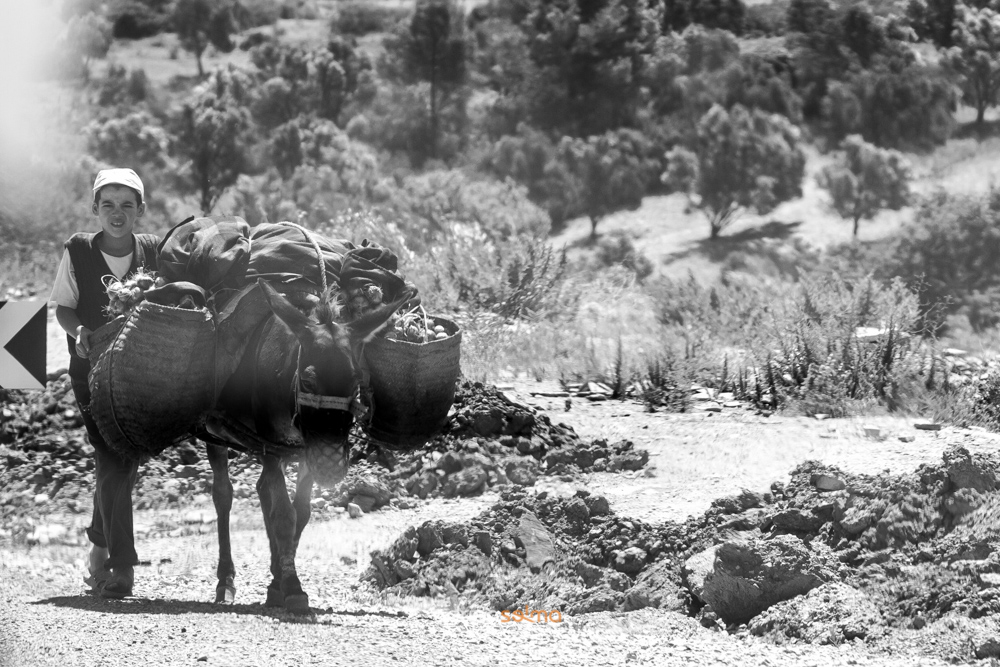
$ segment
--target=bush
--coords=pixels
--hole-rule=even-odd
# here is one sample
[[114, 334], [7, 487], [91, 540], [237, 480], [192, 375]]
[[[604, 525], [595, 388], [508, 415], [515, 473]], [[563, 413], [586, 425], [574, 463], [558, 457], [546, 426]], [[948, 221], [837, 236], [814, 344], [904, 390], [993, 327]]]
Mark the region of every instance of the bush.
[[389, 32], [398, 23], [411, 15], [412, 9], [406, 6], [392, 7], [381, 5], [375, 5], [363, 0], [355, 2], [340, 2], [337, 11], [331, 22], [331, 32], [347, 35], [360, 36], [372, 33]]
[[170, 0], [114, 0], [109, 4], [108, 17], [112, 24], [112, 36], [116, 39], [140, 39], [157, 35], [169, 29], [171, 4]]
[[[902, 392], [918, 373], [912, 353], [919, 320], [916, 296], [899, 281], [884, 285], [870, 277], [848, 282], [833, 274], [806, 275], [800, 283], [777, 282], [756, 277], [730, 276], [727, 282], [705, 288], [692, 279], [685, 281], [662, 279], [649, 286], [659, 318], [666, 328], [666, 335], [684, 343], [683, 358], [694, 362], [694, 368], [709, 369], [716, 376], [715, 384], [759, 404], [775, 407], [796, 402], [810, 410], [834, 414], [865, 401], [897, 405]], [[868, 343], [857, 336], [858, 327], [869, 327], [883, 332]]]
[[885, 270], [901, 277], [920, 292], [921, 311], [928, 324], [938, 327], [943, 323], [940, 314], [967, 309], [976, 321], [973, 326], [988, 327], [993, 316], [983, 312], [983, 305], [992, 303], [1000, 283], [1000, 267], [996, 262], [1000, 248], [1000, 191], [994, 190], [986, 195], [951, 195], [941, 190], [923, 201], [913, 219], [903, 227], [898, 241], [887, 258]]
[[110, 64], [105, 77], [97, 83], [97, 103], [104, 107], [130, 107], [146, 100], [150, 94], [150, 85], [144, 69], [127, 69], [123, 66]]
[[637, 249], [631, 237], [625, 232], [618, 231], [608, 235], [601, 239], [598, 246], [596, 256], [601, 265], [606, 266], [619, 265], [633, 272], [640, 282], [653, 273], [654, 266], [647, 256]]

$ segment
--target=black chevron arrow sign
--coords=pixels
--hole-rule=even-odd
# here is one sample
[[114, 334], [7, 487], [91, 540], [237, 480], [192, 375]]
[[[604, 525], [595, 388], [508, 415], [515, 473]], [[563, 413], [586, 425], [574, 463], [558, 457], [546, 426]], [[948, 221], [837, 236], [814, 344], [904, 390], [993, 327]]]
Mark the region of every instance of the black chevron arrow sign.
[[0, 301], [0, 389], [43, 389], [46, 381], [46, 302], [42, 300], [31, 300], [27, 301]]

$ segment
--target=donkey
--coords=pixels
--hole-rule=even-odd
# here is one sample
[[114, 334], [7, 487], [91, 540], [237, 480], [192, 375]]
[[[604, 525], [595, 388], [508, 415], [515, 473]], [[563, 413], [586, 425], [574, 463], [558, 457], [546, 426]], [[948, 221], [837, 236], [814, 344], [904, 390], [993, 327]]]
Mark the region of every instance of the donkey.
[[[256, 453], [263, 469], [256, 485], [270, 546], [272, 580], [267, 589], [266, 606], [282, 607], [294, 613], [309, 613], [309, 602], [295, 570], [295, 556], [300, 536], [310, 517], [310, 498], [314, 481], [329, 487], [345, 478], [349, 461], [348, 440], [361, 383], [359, 362], [363, 343], [385, 326], [398, 307], [415, 296], [414, 290], [404, 289], [402, 295], [348, 324], [338, 324], [328, 293], [308, 315], [263, 280], [259, 283], [273, 316], [266, 317], [256, 328], [234, 372], [221, 390], [215, 410], [210, 412], [198, 437], [208, 443], [207, 454], [213, 473], [213, 498], [218, 515], [219, 553], [216, 603], [233, 603], [235, 569], [231, 554], [229, 522], [233, 491], [228, 472], [228, 447]], [[304, 452], [300, 459], [294, 499], [289, 497], [283, 472], [291, 453]]]

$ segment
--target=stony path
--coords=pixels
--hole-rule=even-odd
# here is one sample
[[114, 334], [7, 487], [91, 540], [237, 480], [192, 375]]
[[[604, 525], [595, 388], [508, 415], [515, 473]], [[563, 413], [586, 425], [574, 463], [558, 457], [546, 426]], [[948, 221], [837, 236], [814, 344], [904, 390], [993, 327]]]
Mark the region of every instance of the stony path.
[[[753, 638], [708, 631], [688, 617], [650, 609], [629, 613], [596, 613], [548, 624], [504, 623], [498, 613], [442, 600], [382, 599], [355, 585], [370, 550], [386, 546], [406, 526], [431, 518], [468, 519], [494, 500], [494, 496], [424, 503], [415, 509], [374, 512], [356, 521], [337, 514], [310, 523], [300, 549], [300, 573], [316, 614], [304, 619], [262, 607], [268, 546], [252, 500], [237, 501], [234, 539], [239, 591], [235, 607], [211, 605], [217, 544], [211, 525], [173, 537], [145, 537], [137, 546], [150, 565], [137, 570], [136, 598], [120, 602], [98, 600], [83, 593], [83, 546], [4, 547], [0, 564], [0, 665], [376, 665], [399, 664], [446, 665], [546, 664], [551, 665], [767, 665], [797, 667], [805, 665], [945, 665], [907, 652], [902, 646], [893, 655], [873, 654], [862, 644], [776, 647]], [[909, 472], [922, 462], [938, 461], [947, 443], [964, 442], [972, 449], [997, 451], [997, 437], [978, 431], [915, 432], [910, 419], [890, 418], [820, 422], [796, 418], [761, 418], [745, 412], [682, 415], [648, 414], [637, 405], [611, 402], [573, 406], [567, 414], [562, 404], [531, 396], [531, 386], [520, 386], [518, 396], [574, 427], [585, 438], [629, 439], [650, 450], [654, 476], [593, 474], [584, 480], [590, 488], [607, 495], [617, 513], [649, 520], [676, 519], [704, 510], [712, 499], [745, 488], [764, 490], [802, 460], [814, 457], [855, 472]], [[200, 511], [211, 522], [211, 506], [206, 503], [183, 512]], [[863, 426], [879, 426], [879, 439], [865, 437]], [[567, 483], [545, 482], [556, 491]], [[137, 522], [152, 520], [140, 511]]]

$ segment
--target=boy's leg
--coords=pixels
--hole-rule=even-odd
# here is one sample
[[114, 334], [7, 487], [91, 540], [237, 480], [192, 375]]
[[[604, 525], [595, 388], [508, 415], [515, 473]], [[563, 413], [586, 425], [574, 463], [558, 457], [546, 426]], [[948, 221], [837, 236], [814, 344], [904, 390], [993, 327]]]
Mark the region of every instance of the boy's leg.
[[131, 567], [138, 563], [134, 542], [131, 493], [136, 481], [138, 466], [136, 462], [124, 459], [111, 449], [103, 439], [90, 413], [90, 393], [86, 381], [73, 378], [73, 388], [90, 441], [95, 450], [95, 481], [94, 506], [91, 525], [87, 530], [88, 537], [97, 549], [107, 548], [108, 558], [104, 565], [107, 569]]

